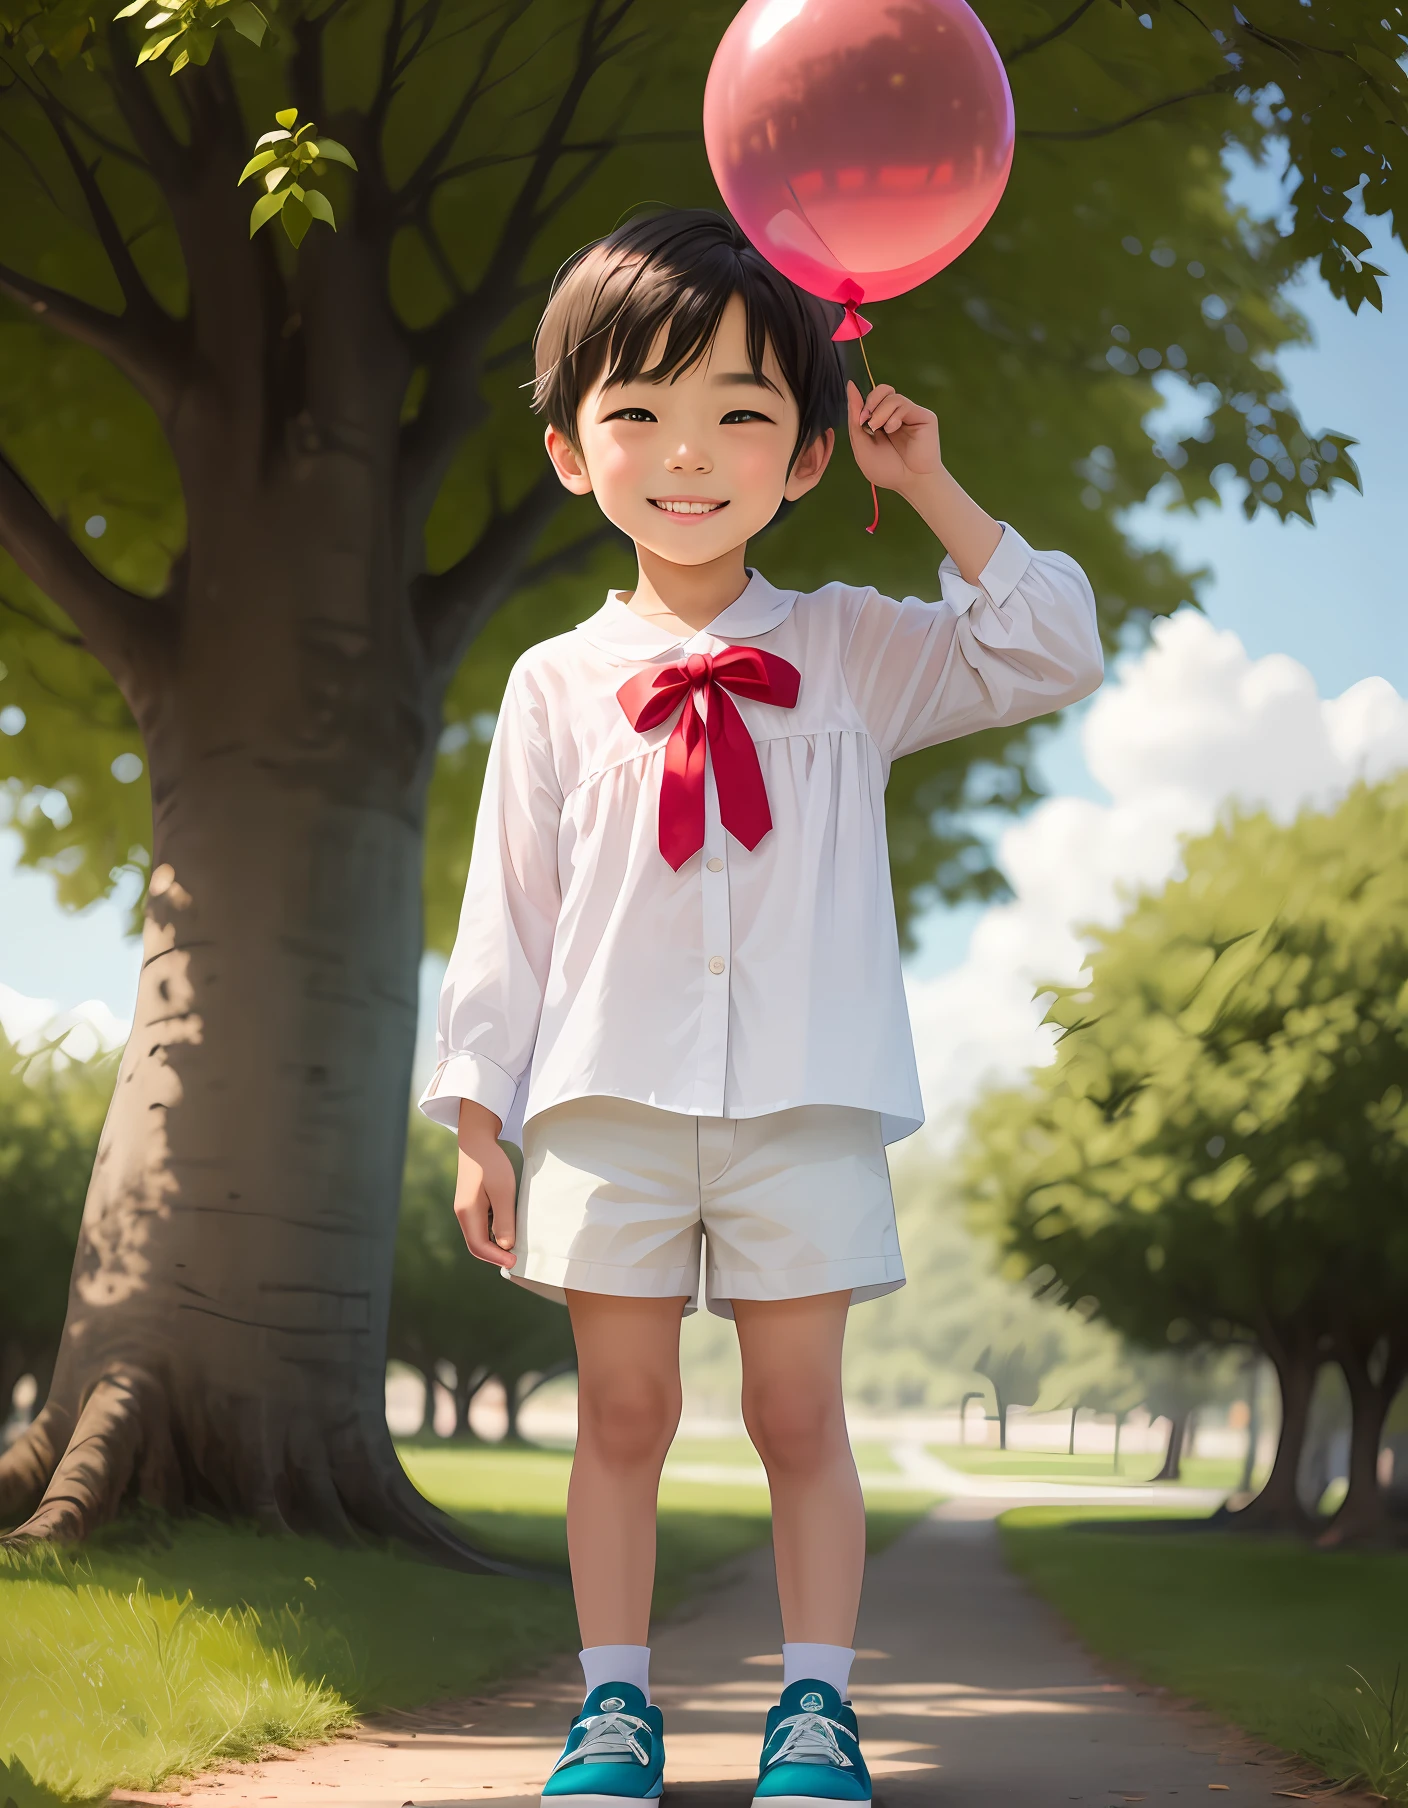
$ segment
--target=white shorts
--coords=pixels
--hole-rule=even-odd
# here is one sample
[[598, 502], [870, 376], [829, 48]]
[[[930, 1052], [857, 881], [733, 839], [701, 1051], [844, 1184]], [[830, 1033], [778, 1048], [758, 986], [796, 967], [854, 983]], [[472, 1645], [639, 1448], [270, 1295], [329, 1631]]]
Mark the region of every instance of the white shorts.
[[732, 1299], [791, 1299], [850, 1289], [852, 1304], [894, 1291], [905, 1283], [888, 1168], [877, 1112], [842, 1106], [813, 1105], [742, 1119], [691, 1116], [605, 1095], [556, 1105], [525, 1125], [514, 1269], [502, 1272], [535, 1291], [563, 1301], [565, 1289], [634, 1297], [688, 1297], [687, 1312], [697, 1309], [703, 1243], [709, 1311], [732, 1319]]

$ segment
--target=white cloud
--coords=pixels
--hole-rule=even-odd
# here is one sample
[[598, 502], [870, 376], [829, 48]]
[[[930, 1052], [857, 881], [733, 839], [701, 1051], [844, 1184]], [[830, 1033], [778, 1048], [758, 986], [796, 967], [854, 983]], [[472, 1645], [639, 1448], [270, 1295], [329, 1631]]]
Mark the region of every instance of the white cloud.
[[1085, 958], [1078, 925], [1117, 921], [1129, 891], [1158, 885], [1176, 869], [1180, 838], [1210, 829], [1224, 803], [1265, 808], [1284, 821], [1306, 803], [1329, 805], [1360, 777], [1372, 782], [1408, 765], [1408, 703], [1383, 678], [1366, 678], [1332, 700], [1321, 700], [1309, 671], [1283, 654], [1251, 661], [1237, 636], [1189, 609], [1155, 625], [1152, 646], [1106, 681], [1084, 720], [1083, 746], [1090, 773], [1110, 794], [1106, 805], [1077, 797], [1050, 798], [1003, 834], [997, 854], [1016, 896], [986, 911], [974, 930], [967, 958], [959, 967], [933, 980], [909, 982], [910, 1007], [930, 1129], [941, 1141], [953, 1136], [977, 1088], [1049, 1058], [1051, 1039], [1032, 994], [1042, 981], [1075, 979]]
[[33, 1054], [48, 1047], [69, 1060], [84, 1061], [124, 1043], [130, 1031], [130, 1022], [120, 1018], [101, 1000], [91, 999], [69, 1009], [60, 1011], [53, 1000], [29, 997], [0, 982], [0, 1030], [20, 1054]]

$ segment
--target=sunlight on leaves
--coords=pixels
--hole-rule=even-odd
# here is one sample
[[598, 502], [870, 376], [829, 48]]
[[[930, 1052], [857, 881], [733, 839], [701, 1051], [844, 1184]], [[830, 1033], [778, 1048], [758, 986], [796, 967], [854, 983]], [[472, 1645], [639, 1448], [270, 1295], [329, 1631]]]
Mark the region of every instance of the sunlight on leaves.
[[277, 129], [264, 134], [257, 140], [255, 153], [238, 178], [240, 183], [261, 175], [266, 193], [255, 203], [250, 216], [250, 237], [275, 217], [280, 218], [291, 244], [298, 247], [315, 219], [337, 230], [332, 205], [321, 191], [308, 186], [308, 175], [323, 175], [328, 162], [340, 162], [355, 171], [357, 166], [351, 154], [337, 140], [314, 136], [316, 129], [311, 121], [297, 126], [298, 109], [289, 107], [276, 113]]

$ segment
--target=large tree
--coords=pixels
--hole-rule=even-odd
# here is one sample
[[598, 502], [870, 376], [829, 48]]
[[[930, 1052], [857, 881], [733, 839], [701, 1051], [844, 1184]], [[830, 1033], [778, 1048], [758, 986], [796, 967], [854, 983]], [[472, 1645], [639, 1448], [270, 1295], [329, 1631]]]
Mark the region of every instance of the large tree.
[[[180, 0], [139, 67], [140, 32], [79, 0], [2, 0], [0, 542], [6, 547], [0, 721], [26, 857], [49, 867], [67, 903], [96, 898], [126, 872], [146, 880], [137, 1014], [88, 1197], [57, 1376], [39, 1421], [0, 1463], [0, 1508], [29, 1536], [78, 1537], [132, 1489], [160, 1503], [250, 1514], [267, 1525], [397, 1534], [455, 1561], [473, 1556], [412, 1492], [391, 1453], [381, 1408], [387, 1301], [423, 926], [444, 945], [491, 714], [513, 654], [582, 613], [626, 560], [587, 508], [565, 507], [521, 396], [534, 313], [561, 256], [642, 200], [709, 200], [697, 126], [704, 68], [731, 6], [620, 0], [284, 0], [264, 35], [253, 6]], [[1248, 507], [1295, 514], [1352, 471], [1344, 436], [1302, 424], [1275, 368], [1278, 349], [1305, 333], [1286, 286], [1311, 261], [1353, 307], [1376, 295], [1350, 198], [1384, 212], [1401, 184], [1404, 15], [1358, 0], [1134, 7], [1028, 0], [984, 7], [1012, 73], [1023, 139], [1009, 194], [990, 230], [945, 279], [882, 313], [881, 369], [939, 401], [950, 456], [993, 507], [1086, 560], [1110, 635], [1190, 594], [1189, 576], [1124, 541], [1114, 510], [1167, 480], [1187, 501], [1208, 495], [1217, 465], [1246, 477]], [[892, 846], [901, 908], [999, 883], [962, 810], [1030, 796], [1029, 736], [1018, 731], [915, 757], [892, 784]], [[768, 567], [789, 582], [842, 574], [924, 589], [933, 553], [897, 507], [872, 545], [840, 473], [773, 535]], [[296, 254], [272, 224], [251, 237], [242, 170], [276, 110], [292, 108], [351, 155], [313, 183], [338, 226], [312, 225]], [[1298, 177], [1285, 223], [1256, 223], [1227, 200], [1224, 151], [1290, 157]], [[1181, 443], [1156, 444], [1144, 427], [1158, 370], [1198, 389], [1207, 423]]]
[[1408, 1370], [1408, 885], [1401, 849], [1408, 834], [1408, 782], [1357, 788], [1332, 814], [1307, 811], [1286, 827], [1259, 814], [1229, 821], [1184, 849], [1184, 874], [1133, 905], [1123, 923], [1097, 935], [1088, 982], [1060, 989], [1050, 1017], [1063, 1028], [1055, 1062], [1023, 1089], [993, 1096], [977, 1111], [968, 1157], [968, 1189], [977, 1215], [1025, 1265], [1053, 1275], [1122, 1333], [1153, 1348], [1254, 1340], [1273, 1361], [1281, 1386], [1284, 1424], [1274, 1468], [1258, 1500], [1232, 1518], [1241, 1524], [1307, 1527], [1296, 1478], [1315, 1379], [1327, 1354], [1342, 1366], [1354, 1412], [1349, 1493], [1328, 1534], [1332, 1543], [1382, 1533], [1387, 1514], [1376, 1471], [1386, 1413]]

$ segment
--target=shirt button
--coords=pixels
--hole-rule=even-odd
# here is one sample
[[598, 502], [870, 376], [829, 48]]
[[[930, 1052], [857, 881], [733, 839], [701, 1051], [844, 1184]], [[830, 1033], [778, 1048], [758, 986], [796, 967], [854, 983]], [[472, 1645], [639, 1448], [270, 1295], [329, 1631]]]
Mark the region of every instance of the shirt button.
[[716, 856], [711, 858], [707, 862], [707, 867], [709, 871], [717, 873], [723, 870], [723, 860]]
[[710, 958], [708, 965], [710, 972], [716, 975], [724, 973], [726, 963], [724, 958], [716, 955]]

